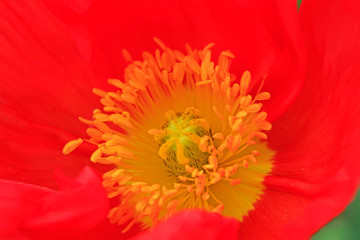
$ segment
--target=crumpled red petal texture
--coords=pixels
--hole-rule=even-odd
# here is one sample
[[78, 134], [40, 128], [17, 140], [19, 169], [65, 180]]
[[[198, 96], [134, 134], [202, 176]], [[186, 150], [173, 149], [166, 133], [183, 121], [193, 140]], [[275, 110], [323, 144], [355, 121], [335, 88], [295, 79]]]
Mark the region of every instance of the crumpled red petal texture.
[[0, 229], [0, 236], [9, 239], [35, 239], [48, 239], [54, 236], [61, 238], [68, 231], [78, 231], [90, 229], [99, 224], [106, 218], [109, 208], [108, 199], [106, 193], [101, 184], [101, 178], [89, 167], [85, 167], [76, 179], [72, 179], [60, 172], [57, 173], [57, 180], [62, 189], [58, 191], [43, 187], [28, 184], [5, 180], [0, 180], [1, 193], [0, 202], [0, 211], [2, 223]]
[[[1, 79], [0, 96], [1, 109], [0, 122], [1, 149], [0, 153], [1, 177], [51, 187], [56, 184], [51, 179], [53, 166], [59, 166], [73, 177], [88, 161], [89, 151], [85, 147], [64, 158], [60, 151], [64, 142], [82, 134], [84, 129], [75, 118], [79, 116], [88, 116], [96, 105], [96, 97], [91, 95], [91, 87], [103, 87], [106, 77], [121, 77], [125, 64], [120, 57], [122, 48], [126, 48], [138, 58], [141, 51], [154, 49], [152, 36], [158, 36], [172, 48], [183, 49], [184, 42], [199, 48], [211, 41], [217, 42], [217, 50], [230, 48], [237, 57], [233, 68], [238, 75], [245, 69], [251, 70], [255, 79], [260, 80], [264, 73], [268, 74], [264, 89], [271, 91], [274, 97], [267, 109], [273, 113], [274, 127], [271, 136], [271, 146], [278, 151], [273, 176], [266, 179], [267, 189], [261, 201], [240, 226], [239, 235], [241, 239], [277, 238], [282, 233], [284, 237], [307, 237], [341, 211], [353, 196], [359, 182], [356, 145], [360, 130], [354, 127], [359, 120], [359, 110], [355, 98], [359, 92], [358, 83], [359, 71], [353, 64], [359, 62], [358, 32], [352, 28], [358, 19], [351, 19], [360, 8], [356, 1], [304, 2], [300, 10], [301, 20], [307, 46], [307, 55], [305, 59], [294, 1], [241, 1], [223, 4], [214, 1], [206, 2], [167, 1], [157, 6], [155, 2], [128, 2], [108, 1], [106, 5], [100, 1], [46, 1], [47, 5], [57, 18], [39, 1], [31, 0], [18, 5], [15, 1], [1, 1], [0, 29], [6, 34], [0, 36], [2, 48], [0, 62]], [[63, 231], [67, 239], [76, 238], [110, 239], [120, 237], [120, 228], [105, 222], [86, 232], [75, 230]], [[307, 60], [308, 71], [304, 89], [300, 97], [286, 114], [282, 115], [295, 99], [302, 88], [304, 64]], [[46, 238], [52, 231], [48, 229], [32, 233], [34, 238]], [[353, 111], [347, 111], [349, 104]]]

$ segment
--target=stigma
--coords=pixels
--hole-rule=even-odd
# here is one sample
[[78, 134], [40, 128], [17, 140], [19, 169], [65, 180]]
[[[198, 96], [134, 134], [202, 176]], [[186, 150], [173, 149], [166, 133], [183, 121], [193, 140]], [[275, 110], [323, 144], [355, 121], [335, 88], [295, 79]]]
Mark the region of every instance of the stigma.
[[95, 109], [91, 120], [78, 118], [88, 126], [87, 133], [90, 139], [78, 139], [71, 141], [64, 146], [63, 153], [68, 154], [85, 141], [98, 146], [89, 158], [92, 162], [111, 165], [115, 168], [103, 174], [103, 185], [108, 193], [108, 197], [117, 199], [118, 203], [110, 211], [108, 216], [111, 222], [124, 226], [123, 232], [128, 231], [137, 221], [147, 228], [183, 209], [202, 209], [241, 219], [254, 207], [254, 203], [261, 197], [264, 187], [262, 183], [265, 177], [271, 172], [273, 151], [266, 146], [267, 135], [265, 131], [271, 130], [271, 124], [266, 119], [267, 113], [262, 111], [263, 101], [270, 99], [270, 93], [262, 91], [264, 80], [255, 82], [257, 92], [251, 85], [251, 76], [249, 71], [245, 71], [239, 79], [229, 72], [230, 64], [234, 56], [230, 51], [222, 51], [216, 64], [211, 58], [213, 43], [200, 50], [194, 50], [187, 46], [187, 55], [169, 48], [158, 39], [154, 38], [160, 48], [153, 54], [144, 51], [141, 61], [133, 61], [131, 55], [125, 49], [122, 54], [129, 64], [125, 71], [125, 80], [111, 79], [107, 81], [117, 89], [111, 93], [96, 89], [92, 91], [101, 98], [103, 109]]

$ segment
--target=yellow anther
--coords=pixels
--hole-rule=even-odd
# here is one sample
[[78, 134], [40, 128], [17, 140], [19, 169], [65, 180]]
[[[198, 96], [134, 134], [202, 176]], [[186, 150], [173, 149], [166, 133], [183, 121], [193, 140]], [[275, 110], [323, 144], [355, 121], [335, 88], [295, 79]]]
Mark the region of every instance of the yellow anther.
[[92, 162], [96, 162], [97, 160], [97, 159], [101, 158], [102, 153], [102, 149], [98, 148], [100, 149], [98, 149], [94, 152], [93, 153], [90, 158], [90, 159]]
[[197, 87], [210, 84], [212, 83], [212, 80], [207, 80], [205, 81], [206, 80], [202, 81], [196, 82], [196, 85]]
[[186, 56], [184, 59], [186, 64], [188, 65], [190, 69], [196, 73], [198, 75], [202, 74], [201, 73], [201, 69], [198, 63], [199, 62], [197, 62], [192, 58], [190, 56]]
[[189, 165], [185, 165], [185, 168], [188, 173], [192, 173], [194, 171], [194, 167], [190, 167]]
[[235, 179], [230, 181], [230, 185], [233, 186], [240, 184], [242, 181], [241, 179]]
[[102, 97], [105, 97], [107, 93], [105, 91], [95, 88], [93, 88], [92, 91], [95, 95]]
[[68, 154], [74, 150], [81, 144], [83, 143], [83, 141], [80, 137], [79, 139], [73, 140], [69, 142], [64, 146], [62, 151], [64, 155]]
[[267, 113], [265, 112], [261, 112], [259, 113], [253, 118], [253, 122], [256, 123], [261, 122], [265, 120], [267, 116]]
[[220, 140], [224, 139], [224, 137], [222, 133], [217, 133], [213, 135], [214, 140], [215, 139], [219, 139]]
[[261, 139], [267, 139], [268, 138], [266, 134], [262, 132], [255, 132], [254, 135], [255, 136]]
[[148, 202], [144, 201], [146, 200], [143, 200], [139, 201], [136, 205], [136, 210], [138, 211], [142, 211], [146, 206]]
[[199, 171], [197, 170], [199, 169], [194, 169], [191, 174], [194, 179], [196, 176], [198, 176]]
[[246, 107], [244, 111], [248, 113], [255, 113], [259, 111], [261, 109], [262, 105], [260, 104], [253, 104], [251, 105], [247, 107]]
[[260, 93], [256, 96], [256, 100], [257, 100], [261, 101], [270, 99], [270, 93], [266, 92], [262, 92]]
[[[211, 51], [207, 50], [205, 53], [205, 55], [203, 60], [201, 64], [201, 80], [204, 81], [207, 79], [208, 71], [209, 73], [209, 68], [211, 57]], [[212, 82], [211, 79], [210, 81]]]
[[122, 49], [122, 52], [123, 58], [126, 60], [124, 61], [131, 62], [133, 61], [131, 56], [129, 52], [125, 49]]
[[219, 111], [216, 106], [213, 106], [213, 110], [217, 117], [221, 120], [225, 119], [224, 118], [224, 117]]
[[271, 123], [270, 123], [267, 121], [263, 121], [261, 122], [257, 122], [256, 125], [257, 127], [263, 130], [270, 130], [272, 127]]
[[133, 177], [129, 175], [124, 175], [118, 182], [119, 185], [122, 185], [130, 181]]
[[221, 54], [222, 55], [226, 56], [230, 58], [235, 58], [234, 54], [233, 54], [229, 51], [222, 51]]
[[219, 204], [218, 206], [213, 209], [213, 213], [214, 212], [221, 214], [223, 212], [224, 206], [223, 204]]
[[124, 173], [125, 170], [123, 169], [118, 169], [112, 173], [111, 176], [112, 177], [114, 178], [119, 176], [123, 173]]
[[158, 129], [149, 129], [148, 132], [149, 135], [157, 135], [162, 133], [162, 131]]
[[243, 163], [243, 167], [246, 168], [247, 168], [249, 164], [247, 160], [244, 160]]
[[204, 192], [202, 195], [202, 199], [206, 201], [209, 200], [210, 196], [208, 192]]
[[167, 208], [170, 209], [175, 208], [177, 205], [179, 201], [180, 200], [175, 199], [171, 201], [167, 204]]

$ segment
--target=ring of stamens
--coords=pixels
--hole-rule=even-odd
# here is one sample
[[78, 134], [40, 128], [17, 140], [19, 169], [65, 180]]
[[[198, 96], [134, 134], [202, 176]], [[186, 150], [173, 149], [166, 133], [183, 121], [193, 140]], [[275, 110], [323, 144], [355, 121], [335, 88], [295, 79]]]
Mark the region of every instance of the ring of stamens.
[[[270, 160], [272, 153], [260, 142], [267, 139], [267, 135], [262, 131], [271, 129], [271, 124], [266, 120], [267, 114], [261, 110], [263, 100], [268, 100], [271, 95], [267, 92], [261, 92], [262, 83], [254, 97], [248, 94], [251, 79], [249, 71], [245, 71], [238, 83], [228, 71], [233, 54], [228, 51], [221, 52], [217, 66], [211, 60], [211, 44], [199, 51], [187, 47], [188, 55], [167, 48], [160, 40], [155, 39], [163, 53], [156, 49], [155, 56], [145, 52], [142, 61], [132, 61], [129, 53], [124, 50], [124, 57], [131, 63], [125, 71], [125, 82], [110, 78], [109, 83], [119, 89], [115, 92], [106, 92], [94, 88], [94, 93], [101, 97], [101, 102], [104, 106], [103, 111], [96, 109], [93, 113], [93, 120], [79, 119], [89, 126], [86, 133], [91, 137], [86, 141], [99, 146], [90, 158], [92, 162], [107, 164], [115, 164], [117, 167], [103, 175], [103, 185], [107, 189], [109, 198], [119, 197], [119, 204], [109, 211], [109, 221], [120, 224], [128, 223], [123, 231], [127, 231], [137, 222], [143, 222], [145, 226], [151, 226], [161, 219], [167, 218], [177, 211], [188, 208], [198, 208], [221, 213], [225, 206], [217, 189], [221, 184], [225, 183], [234, 188], [243, 182], [240, 171], [258, 163], [260, 151], [265, 152], [266, 159], [255, 179], [257, 188], [250, 201], [254, 202], [262, 192], [262, 179], [272, 170]], [[67, 154], [83, 142], [81, 138], [65, 144], [63, 152]], [[235, 216], [240, 218], [250, 210], [250, 206]]]

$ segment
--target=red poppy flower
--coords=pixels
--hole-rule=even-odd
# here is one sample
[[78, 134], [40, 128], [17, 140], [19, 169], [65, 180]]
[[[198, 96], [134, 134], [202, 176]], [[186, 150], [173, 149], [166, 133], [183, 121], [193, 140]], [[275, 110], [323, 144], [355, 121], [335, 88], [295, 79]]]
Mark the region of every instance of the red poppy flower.
[[[215, 1], [158, 1], [124, 2], [35, 0], [24, 2], [6, 0], [0, 2], [1, 83], [0, 88], [1, 111], [0, 192], [1, 219], [0, 236], [10, 239], [107, 239], [128, 238], [140, 232], [134, 239], [237, 239], [305, 239], [342, 211], [351, 200], [360, 183], [357, 140], [359, 134], [360, 106], [357, 102], [360, 72], [356, 65], [360, 60], [359, 3], [350, 0], [304, 1], [298, 13], [295, 1], [233, 1], [224, 3]], [[65, 154], [77, 147], [70, 155], [61, 154], [62, 147], [69, 141], [64, 150]], [[103, 174], [103, 181], [92, 168]], [[153, 225], [151, 232], [141, 230]], [[186, 43], [190, 44], [185, 51], [180, 51]], [[191, 208], [207, 210], [179, 211]], [[79, 145], [84, 139], [91, 143]]]

